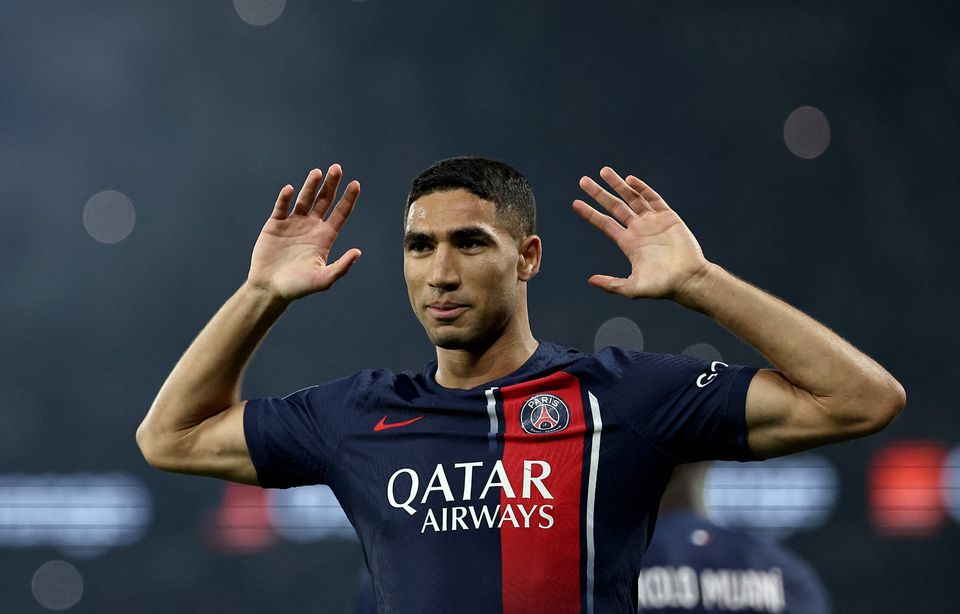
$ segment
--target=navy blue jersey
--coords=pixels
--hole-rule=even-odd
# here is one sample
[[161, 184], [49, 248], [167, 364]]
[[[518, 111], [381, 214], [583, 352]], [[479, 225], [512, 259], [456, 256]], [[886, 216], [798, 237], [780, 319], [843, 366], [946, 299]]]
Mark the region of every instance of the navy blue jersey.
[[749, 612], [753, 613], [824, 614], [830, 610], [826, 591], [816, 574], [808, 564], [777, 544], [754, 536], [746, 532], [718, 527], [690, 512], [663, 514], [651, 543], [644, 557], [638, 588], [640, 611], [667, 613]]
[[303, 390], [286, 397], [250, 400], [243, 415], [246, 440], [261, 486], [279, 488], [320, 483], [329, 484], [358, 534], [374, 584], [380, 612], [630, 612], [636, 610], [636, 583], [641, 557], [652, 531], [659, 500], [675, 464], [708, 459], [755, 459], [746, 442], [744, 399], [755, 369], [684, 357], [606, 349], [591, 355], [543, 342], [527, 362], [510, 375], [470, 390], [446, 389], [435, 381], [436, 362], [418, 374], [373, 370]]
[[355, 581], [352, 609], [352, 614], [378, 614], [376, 598], [373, 588], [372, 578], [364, 565], [359, 572]]

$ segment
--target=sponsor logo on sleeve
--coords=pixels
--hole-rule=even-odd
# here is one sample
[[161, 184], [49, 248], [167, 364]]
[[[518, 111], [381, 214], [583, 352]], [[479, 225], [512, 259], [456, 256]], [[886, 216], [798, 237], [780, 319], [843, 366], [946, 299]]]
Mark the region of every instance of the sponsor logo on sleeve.
[[706, 370], [697, 377], [696, 384], [699, 388], [703, 388], [713, 382], [719, 374], [720, 369], [728, 367], [729, 365], [721, 361], [713, 361], [710, 366], [709, 370]]

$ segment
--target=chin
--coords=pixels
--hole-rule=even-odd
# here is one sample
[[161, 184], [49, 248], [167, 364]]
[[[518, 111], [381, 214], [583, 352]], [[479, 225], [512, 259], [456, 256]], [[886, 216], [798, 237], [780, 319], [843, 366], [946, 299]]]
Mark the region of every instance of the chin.
[[467, 349], [473, 345], [469, 339], [465, 335], [454, 333], [439, 333], [435, 331], [432, 333], [428, 333], [428, 337], [433, 345], [441, 349], [456, 350]]
[[428, 337], [432, 344], [438, 348], [448, 350], [464, 350], [483, 351], [490, 347], [504, 332], [506, 326], [483, 326], [479, 327], [469, 326], [467, 322], [459, 322], [459, 326], [447, 325], [432, 327], [424, 327]]
[[468, 350], [489, 345], [484, 343], [484, 335], [478, 335], [478, 331], [449, 327], [443, 327], [439, 329], [427, 329], [427, 335], [432, 344], [439, 348], [447, 350]]

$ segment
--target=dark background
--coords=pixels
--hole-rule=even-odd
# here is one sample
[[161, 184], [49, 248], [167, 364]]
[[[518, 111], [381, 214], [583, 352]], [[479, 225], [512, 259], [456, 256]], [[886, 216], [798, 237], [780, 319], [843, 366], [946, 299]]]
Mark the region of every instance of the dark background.
[[[840, 473], [838, 509], [825, 527], [792, 536], [786, 543], [820, 569], [838, 612], [954, 612], [960, 602], [956, 576], [960, 529], [950, 520], [932, 535], [908, 538], [881, 537], [868, 521], [866, 466], [879, 445], [905, 439], [960, 445], [960, 419], [955, 406], [958, 296], [960, 160], [960, 16], [953, 2], [533, 2], [493, 3], [289, 0], [280, 19], [259, 28], [243, 21], [229, 0], [160, 2], [5, 2], [0, 10], [0, 306], [0, 473], [32, 475], [123, 472], [137, 477], [152, 493], [152, 521], [141, 541], [91, 557], [76, 557], [52, 547], [0, 547], [0, 612], [44, 611], [29, 589], [34, 571], [51, 558], [69, 560], [83, 575], [84, 594], [72, 612], [337, 612], [347, 608], [361, 556], [351, 539], [299, 544], [283, 540], [262, 551], [225, 555], [203, 539], [203, 527], [223, 499], [222, 483], [159, 473], [144, 464], [133, 434], [169, 369], [207, 319], [244, 279], [251, 247], [283, 184], [299, 185], [309, 169], [336, 161], [363, 184], [363, 195], [335, 250], [361, 246], [364, 258], [330, 293], [302, 300], [277, 325], [248, 372], [245, 395], [282, 394], [371, 366], [416, 370], [433, 352], [409, 310], [401, 274], [401, 213], [409, 179], [433, 160], [466, 153], [502, 158], [527, 173], [537, 191], [546, 261], [531, 289], [531, 318], [537, 337], [590, 350], [597, 327], [615, 315], [638, 322], [649, 351], [678, 352], [695, 343], [711, 343], [731, 362], [764, 365], [763, 358], [702, 316], [664, 302], [629, 302], [586, 286], [590, 273], [624, 273], [627, 264], [612, 245], [570, 211], [579, 178], [609, 164], [644, 178], [665, 196], [697, 236], [708, 258], [819, 318], [882, 363], [903, 383], [910, 397], [906, 411], [885, 433], [822, 451]], [[103, 189], [125, 193], [136, 209], [136, 227], [121, 243], [100, 244], [83, 229], [84, 204]], [[794, 156], [783, 142], [784, 121], [803, 104], [819, 108], [830, 121], [831, 146], [812, 161]]]

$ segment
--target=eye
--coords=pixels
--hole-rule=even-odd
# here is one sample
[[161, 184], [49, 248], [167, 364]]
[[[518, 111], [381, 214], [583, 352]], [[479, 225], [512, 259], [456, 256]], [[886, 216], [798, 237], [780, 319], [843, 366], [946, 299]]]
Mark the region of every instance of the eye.
[[422, 241], [415, 241], [407, 244], [407, 250], [410, 252], [419, 254], [430, 250], [431, 248], [430, 244]]
[[459, 248], [465, 250], [469, 251], [479, 249], [485, 245], [483, 241], [477, 239], [467, 238], [469, 239], [464, 239], [459, 242]]

